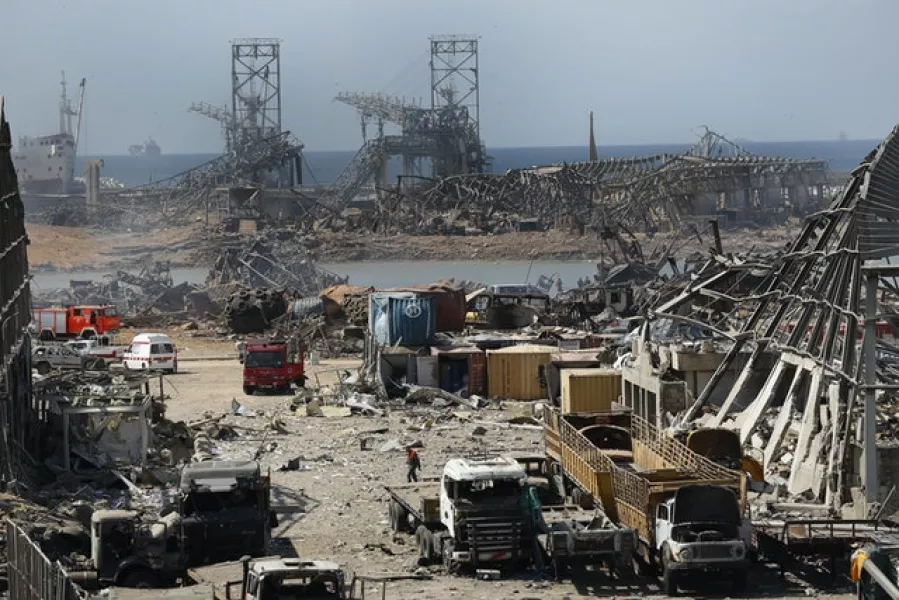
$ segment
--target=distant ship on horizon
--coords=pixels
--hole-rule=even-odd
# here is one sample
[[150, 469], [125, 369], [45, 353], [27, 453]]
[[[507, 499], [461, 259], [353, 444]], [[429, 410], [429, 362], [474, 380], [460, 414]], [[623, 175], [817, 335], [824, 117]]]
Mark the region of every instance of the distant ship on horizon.
[[[85, 79], [81, 78], [78, 109], [74, 110], [67, 96], [65, 75], [63, 71], [59, 109], [59, 133], [38, 137], [22, 136], [12, 157], [21, 191], [28, 194], [61, 195], [84, 193], [84, 185], [76, 180], [74, 176], [76, 154], [80, 133], [84, 99]], [[77, 123], [74, 128], [72, 118], [77, 116]]]
[[155, 158], [161, 156], [161, 147], [151, 138], [149, 138], [145, 143], [133, 145], [128, 148], [129, 155], [137, 157]]

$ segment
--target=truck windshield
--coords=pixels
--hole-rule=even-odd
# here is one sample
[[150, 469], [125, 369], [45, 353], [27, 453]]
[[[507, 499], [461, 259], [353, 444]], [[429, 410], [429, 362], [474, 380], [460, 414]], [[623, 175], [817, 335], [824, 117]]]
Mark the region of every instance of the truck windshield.
[[269, 351], [267, 352], [252, 352], [248, 353], [245, 359], [245, 367], [250, 368], [279, 368], [283, 366], [283, 360], [280, 352], [274, 351]]
[[504, 497], [516, 497], [520, 495], [521, 491], [521, 485], [518, 479], [499, 479], [495, 480], [488, 480], [466, 481], [459, 482], [459, 498], [475, 502]]
[[326, 575], [321, 577], [273, 576], [262, 580], [262, 592], [260, 598], [319, 598], [338, 598], [338, 587], [332, 578]]

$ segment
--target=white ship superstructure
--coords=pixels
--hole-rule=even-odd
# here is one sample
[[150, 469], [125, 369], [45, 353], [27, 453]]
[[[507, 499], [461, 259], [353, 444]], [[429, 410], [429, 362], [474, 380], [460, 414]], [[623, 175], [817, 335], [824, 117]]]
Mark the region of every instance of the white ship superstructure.
[[[20, 187], [24, 192], [34, 194], [69, 194], [83, 191], [83, 187], [76, 182], [74, 177], [75, 163], [83, 106], [85, 79], [81, 80], [78, 110], [74, 110], [66, 94], [65, 74], [63, 72], [62, 87], [59, 108], [59, 132], [52, 135], [37, 137], [22, 136], [13, 157]], [[77, 124], [73, 130], [73, 117], [77, 117]]]

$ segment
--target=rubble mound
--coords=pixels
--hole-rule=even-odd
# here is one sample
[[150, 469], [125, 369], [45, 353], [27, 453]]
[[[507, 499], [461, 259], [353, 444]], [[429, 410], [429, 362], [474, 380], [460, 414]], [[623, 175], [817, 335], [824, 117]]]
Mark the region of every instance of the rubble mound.
[[228, 298], [225, 311], [228, 326], [233, 332], [241, 334], [262, 333], [271, 326], [272, 321], [284, 315], [287, 310], [287, 303], [284, 293], [276, 290], [268, 289], [260, 289], [248, 290], [244, 289], [232, 293]]

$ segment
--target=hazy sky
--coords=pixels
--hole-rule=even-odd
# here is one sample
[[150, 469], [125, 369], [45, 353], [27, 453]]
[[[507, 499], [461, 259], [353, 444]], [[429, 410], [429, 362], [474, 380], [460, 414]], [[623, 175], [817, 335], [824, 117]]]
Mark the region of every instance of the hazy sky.
[[728, 136], [757, 140], [836, 139], [842, 131], [852, 138], [883, 138], [899, 120], [899, 37], [894, 34], [899, 15], [898, 0], [454, 0], [445, 2], [427, 0], [1, 0], [0, 93], [5, 96], [14, 136], [55, 132], [60, 72], [64, 68], [73, 87], [83, 75], [87, 82], [81, 154], [121, 154], [151, 135], [167, 153], [218, 152], [223, 144], [216, 123], [186, 111], [192, 101], [230, 104], [230, 40], [241, 36], [282, 38], [283, 123], [312, 150], [356, 149], [361, 143], [360, 126], [354, 110], [331, 100], [338, 91], [383, 91], [411, 97], [428, 95], [428, 37], [433, 34], [475, 34], [480, 36], [482, 135], [489, 146], [586, 145], [588, 110], [595, 110], [599, 143], [616, 144], [693, 141], [695, 128], [705, 124]]

